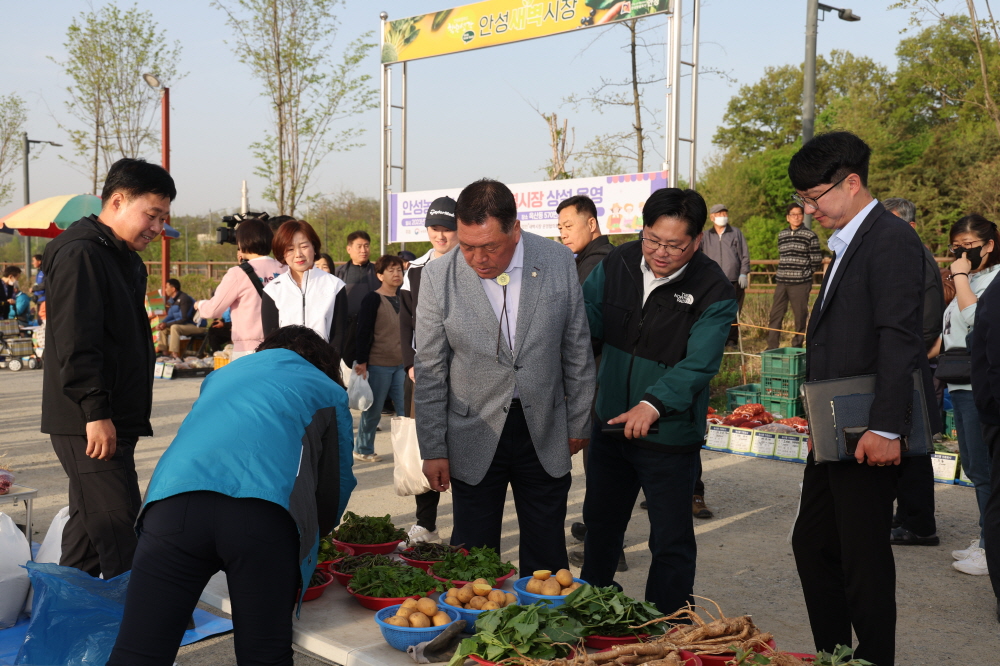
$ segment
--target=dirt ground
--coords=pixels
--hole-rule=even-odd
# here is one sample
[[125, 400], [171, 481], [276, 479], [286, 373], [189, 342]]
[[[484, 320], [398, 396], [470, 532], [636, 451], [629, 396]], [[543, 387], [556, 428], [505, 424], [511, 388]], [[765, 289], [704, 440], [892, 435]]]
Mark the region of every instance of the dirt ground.
[[[773, 632], [780, 648], [802, 652], [813, 652], [807, 616], [787, 534], [795, 516], [802, 465], [705, 452], [703, 456], [706, 499], [716, 518], [696, 523], [699, 553], [695, 593], [717, 601], [729, 616], [748, 612], [763, 630]], [[938, 484], [936, 490], [939, 547], [896, 547], [898, 620], [897, 665], [912, 665], [993, 663], [1000, 651], [1000, 628], [995, 617], [995, 601], [988, 576], [968, 576], [952, 569], [950, 551], [966, 547], [977, 532], [976, 507], [972, 488]], [[0, 452], [16, 470], [18, 483], [38, 489], [34, 520], [35, 541], [41, 541], [54, 514], [67, 503], [65, 476], [39, 426], [42, 372], [25, 370], [15, 374], [0, 369]], [[156, 464], [199, 392], [200, 379], [157, 380], [154, 392], [153, 426], [156, 437], [140, 440], [136, 460], [143, 490]], [[383, 431], [376, 437], [376, 451], [385, 457], [381, 463], [355, 465], [359, 483], [348, 508], [361, 514], [392, 514], [396, 524], [407, 527], [414, 521], [414, 500], [394, 495], [388, 421], [383, 419]], [[617, 578], [628, 594], [642, 598], [650, 558], [647, 547], [648, 521], [637, 505], [625, 543], [630, 570]], [[231, 634], [180, 649], [177, 659], [181, 666], [235, 664]], [[580, 520], [584, 489], [582, 463], [577, 456], [567, 521]], [[517, 562], [518, 530], [511, 500], [503, 537], [504, 557]], [[451, 502], [446, 495], [439, 510], [439, 532], [446, 539], [451, 531]], [[328, 663], [305, 654], [297, 654], [295, 663], [304, 666]], [[22, 506], [2, 508], [23, 523]], [[570, 548], [578, 547], [568, 535]]]

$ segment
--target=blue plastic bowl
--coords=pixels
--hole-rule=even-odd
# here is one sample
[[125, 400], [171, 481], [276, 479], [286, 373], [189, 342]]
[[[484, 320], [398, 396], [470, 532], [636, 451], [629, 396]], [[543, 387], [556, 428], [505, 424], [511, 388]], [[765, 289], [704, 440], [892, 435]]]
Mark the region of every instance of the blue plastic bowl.
[[[519, 605], [529, 605], [535, 603], [540, 602], [553, 606], [560, 606], [564, 604], [567, 596], [553, 596], [541, 595], [527, 592], [525, 588], [531, 577], [519, 578], [514, 584], [514, 592], [518, 598]], [[586, 584], [586, 581], [575, 577], [573, 580], [581, 584]]]
[[[435, 627], [421, 628], [398, 627], [391, 625], [384, 621], [387, 618], [395, 615], [402, 604], [398, 604], [384, 608], [376, 612], [375, 619], [386, 642], [395, 649], [405, 652], [407, 648], [433, 639], [443, 632], [451, 623]], [[459, 614], [454, 607], [442, 606], [441, 609], [447, 613], [453, 622], [459, 619]]]
[[[445, 596], [443, 593], [438, 600], [438, 606], [443, 610], [450, 611], [454, 611], [458, 613], [459, 617], [467, 622], [467, 629], [466, 633], [474, 633], [473, 629], [476, 621], [484, 611], [481, 610], [467, 609], [457, 607], [444, 603]], [[506, 593], [508, 591], [498, 588], [491, 589]]]

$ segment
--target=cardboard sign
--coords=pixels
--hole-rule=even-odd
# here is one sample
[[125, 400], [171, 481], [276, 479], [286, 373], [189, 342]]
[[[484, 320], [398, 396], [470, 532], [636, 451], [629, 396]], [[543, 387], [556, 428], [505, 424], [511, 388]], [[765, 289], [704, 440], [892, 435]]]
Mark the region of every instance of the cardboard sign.
[[732, 427], [729, 439], [729, 448], [730, 452], [748, 456], [752, 455], [752, 442], [754, 431], [751, 429]]
[[708, 429], [708, 433], [706, 441], [706, 448], [717, 451], [729, 451], [729, 441], [731, 429], [729, 426], [715, 425], [710, 425]]
[[751, 451], [755, 456], [763, 458], [774, 458], [776, 447], [776, 437], [777, 433], [765, 432], [754, 430], [754, 435], [751, 447]]
[[800, 448], [805, 446], [805, 441], [803, 437], [799, 435], [787, 434], [777, 434], [774, 456], [776, 459], [793, 462], [798, 462], [799, 458]]
[[936, 452], [931, 454], [931, 458], [935, 482], [941, 483], [954, 484], [958, 465], [958, 454], [943, 452]]

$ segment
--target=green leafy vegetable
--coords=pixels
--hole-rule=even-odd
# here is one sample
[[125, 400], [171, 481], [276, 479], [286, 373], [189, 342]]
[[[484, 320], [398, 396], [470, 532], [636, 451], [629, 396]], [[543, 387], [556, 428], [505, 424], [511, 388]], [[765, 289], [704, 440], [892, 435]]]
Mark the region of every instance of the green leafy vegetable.
[[872, 662], [862, 659], [853, 659], [854, 648], [843, 645], [837, 645], [832, 654], [822, 651], [819, 652], [813, 666], [873, 666]]
[[350, 556], [346, 557], [340, 562], [333, 566], [337, 571], [344, 574], [355, 574], [358, 570], [375, 566], [386, 566], [398, 568], [413, 568], [398, 560], [392, 559], [384, 555], [372, 554], [361, 554], [363, 555]]
[[389, 514], [382, 517], [360, 516], [351, 512], [345, 512], [344, 519], [338, 528], [331, 533], [332, 537], [344, 543], [365, 545], [382, 544], [394, 541], [408, 541], [407, 533], [403, 529], [394, 527]]
[[402, 568], [389, 566], [375, 566], [359, 569], [349, 583], [351, 590], [357, 594], [368, 596], [384, 598], [400, 598], [419, 594], [423, 596], [440, 584], [421, 569], [414, 567], [406, 566]]
[[318, 562], [325, 562], [343, 557], [347, 554], [340, 550], [338, 546], [332, 542], [333, 536], [331, 535], [327, 535], [320, 540], [318, 555]]
[[511, 562], [502, 562], [497, 551], [489, 547], [473, 547], [467, 556], [457, 552], [449, 554], [442, 560], [431, 565], [431, 573], [440, 577], [450, 580], [473, 581], [479, 578], [485, 578], [491, 586], [495, 586], [496, 578], [504, 576], [516, 569]]
[[469, 655], [474, 654], [486, 660], [497, 662], [510, 658], [526, 657], [530, 659], [549, 660], [566, 656], [582, 635], [582, 628], [576, 620], [545, 604], [538, 603], [528, 606], [511, 605], [499, 610], [482, 612], [475, 624], [476, 635], [461, 642], [448, 666], [461, 666]]
[[664, 630], [664, 623], [652, 625], [639, 629], [630, 628], [663, 617], [655, 605], [630, 598], [613, 586], [599, 587], [584, 584], [568, 595], [561, 609], [563, 613], [577, 620], [583, 628], [585, 636], [596, 635], [617, 637], [643, 634], [661, 634]]
[[402, 554], [412, 560], [427, 562], [435, 562], [443, 560], [449, 555], [460, 551], [460, 547], [438, 543], [424, 542], [419, 542]]

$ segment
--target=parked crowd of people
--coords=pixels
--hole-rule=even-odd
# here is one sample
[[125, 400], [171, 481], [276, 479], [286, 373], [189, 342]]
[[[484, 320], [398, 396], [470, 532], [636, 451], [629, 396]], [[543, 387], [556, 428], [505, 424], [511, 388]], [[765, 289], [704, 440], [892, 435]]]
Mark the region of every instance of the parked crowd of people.
[[[746, 238], [729, 221], [725, 204], [708, 205], [697, 191], [665, 188], [652, 193], [643, 207], [640, 239], [615, 245], [602, 232], [593, 200], [576, 195], [558, 206], [561, 244], [521, 229], [514, 193], [503, 183], [485, 178], [431, 204], [424, 221], [432, 248], [422, 257], [386, 255], [371, 261], [371, 237], [361, 230], [347, 237], [348, 262], [336, 267], [308, 221], [246, 219], [236, 229], [238, 258], [210, 299], [194, 302], [174, 279], [167, 284], [168, 313], [160, 325], [172, 354], [197, 318], [230, 316], [234, 364], [206, 378], [201, 396], [157, 467], [144, 503], [139, 494], [134, 455], [137, 438], [151, 434], [153, 348], [142, 306], [147, 275], [138, 253], [160, 233], [176, 191], [169, 173], [142, 160], [122, 159], [107, 174], [101, 214], [82, 219], [49, 244], [40, 262], [49, 309], [42, 423], [70, 480], [70, 509], [60, 562], [106, 578], [134, 570], [122, 632], [111, 663], [169, 663], [202, 586], [219, 568], [228, 571], [235, 609], [260, 605], [247, 591], [263, 565], [260, 550], [224, 517], [252, 512], [277, 545], [267, 551], [278, 572], [266, 592], [282, 602], [253, 612], [236, 651], [258, 650], [288, 663], [295, 587], [304, 588], [316, 559], [316, 537], [336, 524], [355, 483], [350, 464], [376, 462], [375, 436], [383, 411], [415, 418], [423, 469], [432, 490], [417, 496], [411, 541], [436, 540], [439, 493], [453, 492], [452, 543], [499, 548], [507, 490], [513, 489], [522, 570], [581, 567], [583, 580], [609, 586], [625, 568], [624, 535], [641, 491], [648, 514], [652, 557], [644, 596], [666, 614], [692, 602], [697, 556], [693, 517], [707, 517], [700, 455], [712, 380], [733, 337], [750, 272]], [[937, 544], [930, 457], [904, 455], [913, 420], [913, 372], [948, 385], [964, 467], [976, 490], [981, 532], [968, 549], [954, 552], [956, 570], [981, 575], [1000, 562], [1000, 496], [989, 491], [1000, 478], [995, 446], [1000, 436], [1000, 291], [991, 287], [1000, 259], [997, 225], [978, 215], [965, 216], [950, 229], [951, 268], [946, 280], [912, 228], [915, 206], [904, 199], [877, 201], [867, 188], [870, 148], [852, 133], [818, 135], [793, 156], [787, 172], [796, 191], [777, 241], [780, 255], [770, 329], [779, 329], [790, 305], [797, 345], [806, 343], [808, 381], [876, 375], [874, 405], [853, 461], [807, 464], [792, 544], [817, 649], [828, 651], [857, 637], [856, 656], [883, 666], [894, 662], [896, 613], [893, 545]], [[583, 551], [567, 552], [565, 525], [573, 455], [583, 451], [586, 485], [582, 522], [570, 526]], [[347, 371], [368, 380], [374, 399], [354, 433], [346, 397]], [[833, 254], [809, 316], [809, 299], [823, 260], [817, 235], [803, 224], [804, 214], [834, 232], [828, 243]], [[140, 597], [151, 594], [164, 602], [154, 610]]]

